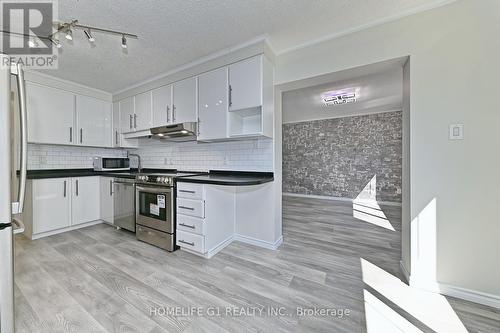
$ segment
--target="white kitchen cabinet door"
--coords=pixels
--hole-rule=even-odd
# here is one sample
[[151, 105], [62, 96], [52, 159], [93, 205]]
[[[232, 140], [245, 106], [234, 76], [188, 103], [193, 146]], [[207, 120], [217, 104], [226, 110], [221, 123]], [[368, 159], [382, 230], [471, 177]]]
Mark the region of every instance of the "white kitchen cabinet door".
[[114, 222], [113, 218], [114, 212], [113, 188], [113, 178], [109, 177], [100, 177], [100, 219], [108, 223], [113, 224]]
[[135, 96], [135, 108], [134, 123], [134, 127], [136, 131], [140, 131], [150, 129], [152, 126], [152, 93], [153, 92], [149, 91]]
[[68, 178], [53, 178], [51, 179], [39, 179], [33, 180], [32, 190], [33, 200], [33, 234], [37, 234], [52, 231], [71, 226], [71, 180]]
[[135, 131], [134, 124], [135, 106], [134, 97], [129, 97], [124, 99], [119, 102], [120, 114], [121, 133], [127, 133]]
[[79, 145], [99, 147], [112, 147], [112, 112], [111, 103], [87, 96], [77, 95], [76, 97], [77, 133], [77, 144]]
[[28, 82], [26, 85], [26, 93], [28, 116], [28, 141], [34, 143], [61, 144], [66, 145], [76, 143], [75, 116], [75, 95], [69, 92]]
[[198, 76], [198, 103], [199, 131], [198, 140], [209, 140], [222, 139], [227, 137], [227, 120], [228, 106], [227, 102], [228, 96], [228, 69], [225, 67]]
[[172, 85], [167, 85], [156, 89], [152, 90], [152, 98], [153, 120], [152, 127], [157, 127], [172, 124]]
[[100, 200], [99, 196], [100, 192], [100, 176], [90, 176], [86, 177], [72, 178], [72, 225], [76, 225], [93, 221], [100, 219]]
[[119, 148], [120, 147], [121, 137], [120, 116], [120, 107], [119, 102], [114, 102], [112, 106], [113, 110], [113, 139], [112, 137], [113, 145], [111, 145], [115, 148]]
[[113, 147], [116, 148], [138, 148], [138, 139], [127, 139], [123, 138], [121, 125], [120, 104], [118, 101], [113, 104]]
[[197, 114], [196, 110], [197, 106], [196, 100], [197, 92], [197, 82], [196, 77], [192, 77], [173, 83], [173, 102], [172, 123], [197, 122]]
[[263, 59], [262, 54], [230, 65], [229, 68], [229, 111], [246, 109], [258, 107], [262, 105], [262, 74], [263, 70], [262, 63]]

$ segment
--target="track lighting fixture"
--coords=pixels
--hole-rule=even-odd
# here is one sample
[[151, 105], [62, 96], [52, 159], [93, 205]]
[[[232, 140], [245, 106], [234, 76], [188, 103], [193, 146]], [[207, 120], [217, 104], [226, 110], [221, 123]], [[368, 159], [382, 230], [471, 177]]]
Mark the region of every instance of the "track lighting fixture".
[[59, 40], [54, 38], [50, 38], [50, 40], [57, 48], [61, 48], [62, 46], [62, 45]]
[[89, 42], [93, 43], [95, 42], [95, 38], [92, 36], [91, 31], [90, 29], [86, 29], [88, 30], [84, 30], [84, 33], [89, 41]]
[[65, 38], [68, 40], [71, 40], [69, 41], [73, 40], [72, 32], [71, 28], [68, 28], [66, 32]]
[[122, 41], [121, 45], [123, 49], [126, 49], [127, 47], [127, 41], [125, 35], [122, 35]]
[[28, 42], [28, 46], [31, 48], [35, 48], [37, 45], [36, 41], [33, 39], [29, 39]]

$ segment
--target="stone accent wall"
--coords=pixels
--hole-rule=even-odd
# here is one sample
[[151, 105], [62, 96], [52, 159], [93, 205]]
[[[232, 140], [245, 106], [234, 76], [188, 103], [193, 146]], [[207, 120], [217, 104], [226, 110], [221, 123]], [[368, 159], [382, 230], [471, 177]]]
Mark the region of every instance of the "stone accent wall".
[[388, 112], [385, 113], [284, 124], [283, 129], [283, 192], [288, 193], [338, 197], [355, 199], [376, 175], [376, 197], [378, 201], [401, 202], [402, 166], [402, 112]]

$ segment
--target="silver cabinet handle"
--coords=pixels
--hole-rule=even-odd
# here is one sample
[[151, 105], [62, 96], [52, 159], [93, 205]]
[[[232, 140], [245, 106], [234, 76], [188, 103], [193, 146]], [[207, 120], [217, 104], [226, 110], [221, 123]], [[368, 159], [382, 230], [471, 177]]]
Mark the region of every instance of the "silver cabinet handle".
[[172, 121], [175, 122], [176, 120], [176, 107], [174, 104], [172, 107]]
[[72, 131], [73, 133], [73, 129], [71, 126], [69, 129], [69, 142], [72, 142], [72, 138], [73, 136]]
[[178, 206], [178, 208], [187, 210], [194, 211], [194, 208], [190, 207], [182, 206]]
[[133, 127], [132, 124], [132, 114], [129, 115], [129, 119], [130, 129], [134, 128]]
[[66, 180], [62, 183], [64, 183], [63, 188], [64, 188], [63, 193], [64, 197], [66, 197], [67, 193], [67, 182]]
[[26, 90], [23, 67], [19, 62], [16, 66], [16, 70], [17, 84], [19, 95], [20, 117], [20, 133], [21, 141], [20, 164], [20, 168], [19, 185], [16, 210], [11, 213], [15, 214], [22, 213], [24, 208], [25, 195], [26, 191], [27, 163], [27, 146], [28, 124], [26, 97]]
[[199, 138], [200, 134], [200, 126], [201, 122], [199, 117], [198, 116], [197, 131], [197, 135]]
[[188, 225], [183, 223], [179, 223], [179, 225], [183, 226], [188, 228], [195, 229], [195, 226], [193, 225]]
[[197, 192], [190, 190], [179, 190], [179, 192], [188, 193], [190, 193], [193, 194]]
[[134, 127], [136, 130], [137, 126], [137, 114], [134, 114]]
[[80, 143], [83, 143], [83, 128], [80, 128]]
[[193, 246], [196, 244], [193, 242], [187, 242], [183, 240], [179, 240], [179, 243], [182, 243], [188, 245]]
[[170, 114], [169, 116], [170, 108], [168, 104], [166, 108], [167, 116], [167, 123], [170, 122]]
[[76, 183], [76, 196], [79, 196], [79, 182], [77, 178]]
[[118, 131], [115, 131], [115, 142], [117, 146], [119, 143], [118, 135]]
[[229, 93], [228, 91], [229, 104], [230, 108], [232, 105], [232, 87], [233, 86], [229, 85]]
[[110, 180], [110, 196], [114, 195], [113, 194], [113, 180]]

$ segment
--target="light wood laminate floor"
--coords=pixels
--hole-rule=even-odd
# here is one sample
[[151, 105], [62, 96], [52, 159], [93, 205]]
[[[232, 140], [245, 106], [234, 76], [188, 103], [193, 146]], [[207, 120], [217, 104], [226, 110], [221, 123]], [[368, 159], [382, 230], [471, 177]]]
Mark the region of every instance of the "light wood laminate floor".
[[[433, 330], [381, 292], [364, 283], [361, 260], [365, 260], [390, 276], [401, 278], [399, 267], [401, 241], [400, 232], [400, 207], [383, 207], [385, 218], [376, 211], [369, 211], [367, 222], [353, 217], [352, 203], [285, 197], [283, 226], [284, 242], [278, 251], [273, 251], [235, 242], [211, 259], [207, 260], [182, 251], [168, 253], [144, 243], [136, 241], [133, 234], [102, 224], [34, 241], [22, 237], [15, 237], [15, 280], [16, 326], [18, 332], [263, 332], [366, 332], [364, 292], [368, 291], [394, 311], [422, 331], [429, 332]], [[500, 311], [455, 299], [447, 299], [470, 332], [500, 332]], [[350, 313], [341, 318], [331, 315], [299, 316], [296, 308], [349, 309]], [[371, 223], [374, 216], [388, 221], [395, 230], [390, 230]], [[203, 315], [189, 315], [189, 307], [198, 307]], [[281, 316], [267, 314], [268, 308], [283, 312]], [[175, 314], [167, 312], [175, 310], [185, 312]], [[213, 316], [217, 308], [220, 312], [220, 316]], [[255, 308], [264, 309], [262, 315]]]

